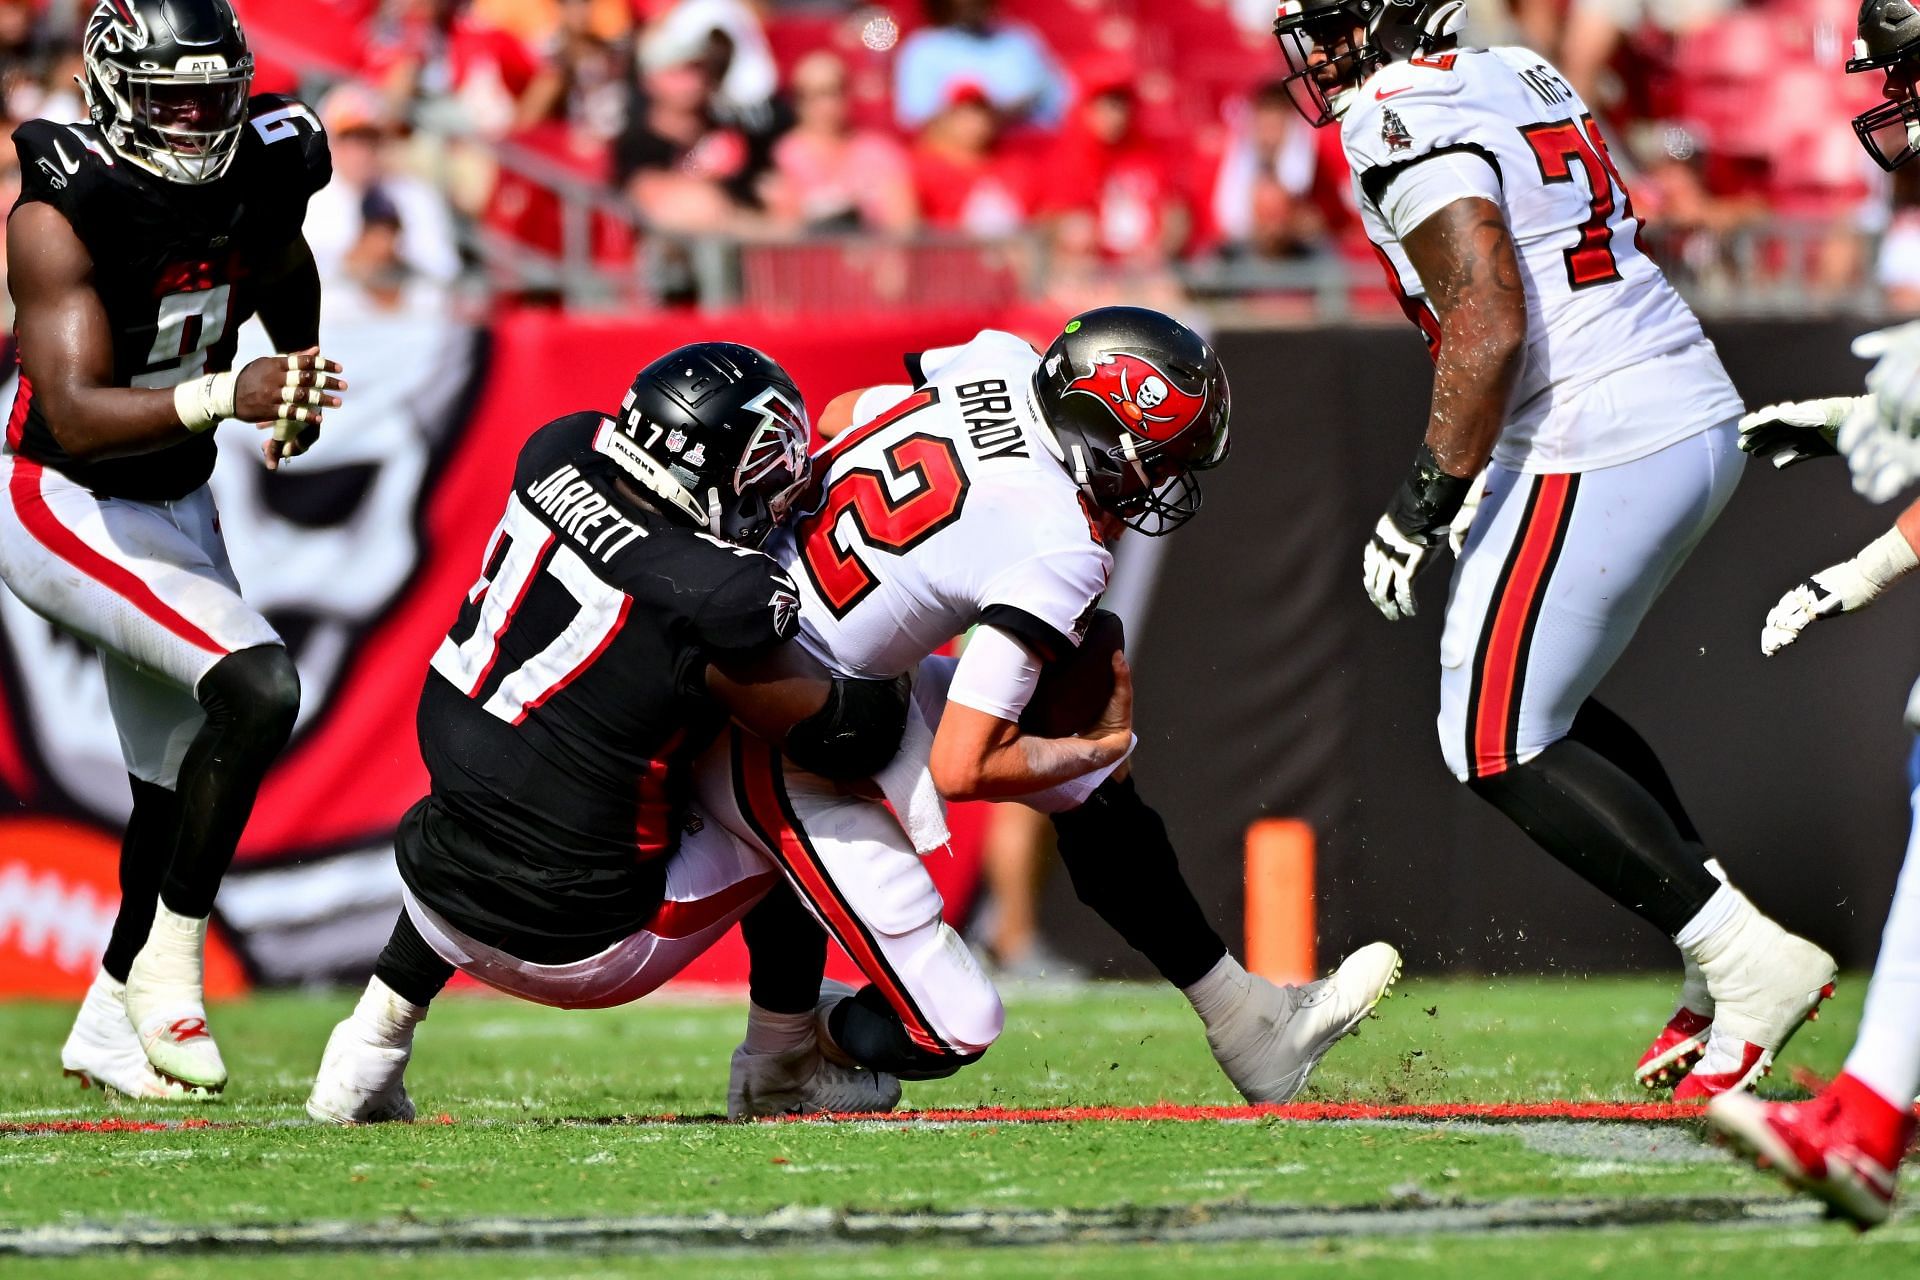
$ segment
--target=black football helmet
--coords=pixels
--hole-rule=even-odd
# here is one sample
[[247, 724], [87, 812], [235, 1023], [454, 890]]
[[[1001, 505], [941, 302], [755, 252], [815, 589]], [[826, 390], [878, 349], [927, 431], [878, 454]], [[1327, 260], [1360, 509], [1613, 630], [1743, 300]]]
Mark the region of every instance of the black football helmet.
[[1920, 79], [1920, 13], [1911, 0], [1863, 0], [1859, 11], [1853, 56], [1844, 64], [1847, 73], [1886, 71], [1889, 100], [1853, 118], [1852, 125], [1863, 146], [1883, 169], [1891, 171], [1920, 154], [1920, 99], [1916, 99], [1915, 81]]
[[174, 182], [198, 186], [219, 179], [231, 164], [245, 123], [254, 62], [230, 0], [97, 0], [88, 18], [82, 44], [84, 74], [79, 78], [92, 120], [116, 153], [140, 168]]
[[1044, 354], [1035, 376], [1035, 396], [1067, 470], [1090, 503], [1142, 533], [1159, 536], [1185, 523], [1199, 510], [1201, 495], [1197, 472], [1218, 466], [1229, 454], [1229, 384], [1217, 352], [1192, 329], [1162, 312], [1118, 305], [1086, 312], [1070, 321]]
[[610, 426], [597, 433], [594, 445], [661, 502], [663, 513], [731, 542], [755, 548], [789, 516], [810, 475], [810, 429], [802, 395], [789, 375], [772, 358], [748, 346], [725, 342], [700, 342], [681, 347], [653, 361], [637, 374]]
[[1281, 0], [1273, 28], [1290, 70], [1284, 82], [1298, 112], [1315, 128], [1341, 118], [1361, 84], [1388, 62], [1404, 60], [1447, 44], [1456, 36], [1466, 19], [1466, 0]]

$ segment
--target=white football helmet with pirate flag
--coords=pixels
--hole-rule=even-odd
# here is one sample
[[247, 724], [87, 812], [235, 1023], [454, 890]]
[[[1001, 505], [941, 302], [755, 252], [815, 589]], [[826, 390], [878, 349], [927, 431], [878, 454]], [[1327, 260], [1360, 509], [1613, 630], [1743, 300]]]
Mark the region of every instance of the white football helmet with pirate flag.
[[235, 156], [246, 117], [254, 62], [230, 0], [97, 0], [87, 20], [82, 43], [84, 74], [79, 78], [92, 120], [115, 152], [137, 167], [171, 181], [189, 185], [207, 184], [223, 176]]
[[664, 513], [728, 541], [754, 548], [789, 517], [810, 476], [810, 429], [802, 395], [786, 371], [763, 352], [740, 344], [709, 341], [682, 346], [655, 360], [638, 373], [618, 412], [598, 434], [593, 445], [659, 500]]
[[1402, 61], [1451, 43], [1466, 22], [1466, 0], [1281, 0], [1273, 29], [1290, 69], [1284, 83], [1296, 109], [1315, 128], [1340, 120], [1358, 88], [1387, 62]]
[[1863, 146], [1883, 169], [1891, 171], [1920, 154], [1920, 97], [1916, 97], [1916, 81], [1920, 81], [1920, 12], [1911, 0], [1862, 0], [1852, 56], [1844, 66], [1847, 73], [1885, 72], [1888, 100], [1852, 119], [1853, 127]]

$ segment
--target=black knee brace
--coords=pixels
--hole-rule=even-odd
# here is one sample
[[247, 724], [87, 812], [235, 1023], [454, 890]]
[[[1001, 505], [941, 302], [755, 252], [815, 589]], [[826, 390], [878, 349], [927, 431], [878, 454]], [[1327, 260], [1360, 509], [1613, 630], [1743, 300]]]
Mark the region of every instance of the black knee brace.
[[177, 785], [178, 829], [160, 897], [171, 910], [194, 918], [207, 916], [252, 807], [260, 782], [290, 735], [299, 708], [299, 681], [293, 662], [281, 645], [257, 646], [225, 656], [202, 677], [195, 692], [207, 718], [183, 757]]
[[229, 744], [250, 754], [272, 758], [289, 738], [301, 703], [298, 671], [284, 647], [276, 644], [259, 646], [230, 654], [212, 667], [201, 679], [195, 693], [205, 712], [209, 727], [218, 727]]

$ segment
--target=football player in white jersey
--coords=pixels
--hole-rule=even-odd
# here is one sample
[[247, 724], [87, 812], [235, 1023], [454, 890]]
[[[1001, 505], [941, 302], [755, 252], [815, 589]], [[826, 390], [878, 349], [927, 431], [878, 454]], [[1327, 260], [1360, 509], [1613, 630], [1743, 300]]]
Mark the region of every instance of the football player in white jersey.
[[1651, 1088], [1682, 1076], [1676, 1095], [1697, 1098], [1750, 1085], [1831, 989], [1835, 964], [1823, 950], [1780, 929], [1719, 875], [1656, 756], [1634, 730], [1590, 696], [1657, 597], [1730, 498], [1741, 468], [1736, 425], [1744, 407], [1695, 318], [1639, 247], [1630, 202], [1587, 108], [1555, 68], [1523, 48], [1459, 48], [1460, 0], [1285, 0], [1275, 21], [1295, 104], [1315, 126], [1339, 122], [1365, 225], [1405, 310], [1423, 332], [1436, 365], [1431, 416], [1414, 464], [1364, 551], [1365, 589], [1390, 621], [1415, 612], [1415, 584], [1484, 470], [1487, 486], [1455, 567], [1442, 640], [1441, 745], [1449, 768], [1557, 859], [1676, 940], [1686, 964], [1680, 1005], [1635, 1072]]
[[[1920, 740], [1909, 763], [1915, 824], [1884, 932], [1858, 1035], [1841, 1074], [1809, 1102], [1769, 1103], [1741, 1095], [1714, 1099], [1707, 1124], [1758, 1163], [1817, 1196], [1863, 1228], [1889, 1217], [1898, 1167], [1917, 1133], [1912, 1103], [1920, 1087], [1920, 822]], [[1836, 431], [1860, 492], [1884, 502], [1920, 477], [1920, 339], [1911, 325], [1863, 336], [1855, 353], [1879, 355], [1866, 395], [1766, 407], [1745, 421], [1743, 444], [1781, 466], [1834, 450]], [[1871, 155], [1889, 171], [1913, 159], [1920, 135], [1920, 12], [1910, 0], [1868, 0], [1860, 9], [1855, 49], [1846, 71], [1884, 76], [1886, 102], [1854, 119], [1856, 132]], [[1767, 618], [1761, 645], [1769, 655], [1791, 644], [1815, 621], [1863, 607], [1920, 565], [1920, 501], [1853, 559], [1827, 568], [1788, 592]], [[1920, 730], [1920, 684], [1908, 704], [1908, 723]]]
[[[1398, 972], [1399, 955], [1382, 943], [1361, 949], [1326, 981], [1282, 988], [1250, 975], [1232, 958], [1182, 878], [1164, 827], [1128, 777], [1130, 684], [1120, 656], [1107, 715], [1080, 737], [1039, 738], [1020, 727], [1044, 663], [1079, 646], [1112, 567], [1107, 545], [1123, 526], [1156, 535], [1183, 524], [1200, 506], [1197, 472], [1222, 462], [1228, 449], [1228, 384], [1216, 352], [1189, 328], [1158, 312], [1114, 306], [1076, 317], [1043, 357], [1014, 335], [993, 331], [908, 361], [912, 382], [843, 395], [822, 417], [840, 429], [814, 467], [823, 484], [818, 506], [767, 548], [800, 587], [800, 645], [836, 672], [876, 678], [913, 673], [919, 718], [894, 769], [875, 779], [894, 810], [816, 778], [742, 732], [698, 770], [702, 809], [771, 858], [872, 984], [822, 1006], [818, 1036], [827, 1054], [907, 1079], [946, 1076], [984, 1052], [1003, 1027], [1000, 999], [960, 938], [940, 920], [941, 900], [919, 857], [944, 843], [941, 800], [1024, 799], [1054, 814], [1060, 851], [1079, 894], [1192, 1001], [1225, 1073], [1249, 1100], [1282, 1102], [1296, 1094], [1323, 1053], [1372, 1009]], [[754, 1008], [747, 1043], [773, 1047], [780, 1027]], [[957, 664], [930, 654], [971, 627], [974, 635]], [[752, 1094], [754, 1063], [735, 1054], [733, 1093]]]

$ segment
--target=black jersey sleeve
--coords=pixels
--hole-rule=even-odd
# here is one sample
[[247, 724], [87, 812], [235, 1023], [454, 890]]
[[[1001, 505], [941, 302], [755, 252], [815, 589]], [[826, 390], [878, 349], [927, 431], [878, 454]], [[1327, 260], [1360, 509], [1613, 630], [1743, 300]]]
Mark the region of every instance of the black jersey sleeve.
[[333, 172], [327, 135], [316, 113], [300, 99], [280, 94], [259, 94], [250, 99], [248, 126], [243, 132], [235, 167], [246, 186], [248, 198], [264, 217], [273, 219], [276, 228], [290, 235], [298, 231], [310, 197], [329, 183]]
[[20, 192], [14, 208], [30, 203], [47, 203], [62, 213], [82, 234], [81, 219], [87, 207], [87, 193], [102, 182], [102, 170], [109, 162], [95, 149], [101, 145], [78, 128], [38, 119], [23, 123], [12, 133], [20, 172]]
[[793, 582], [771, 558], [757, 554], [739, 559], [740, 567], [712, 590], [693, 615], [694, 630], [701, 644], [710, 651], [748, 653], [764, 650], [793, 637], [798, 631], [799, 599]]

